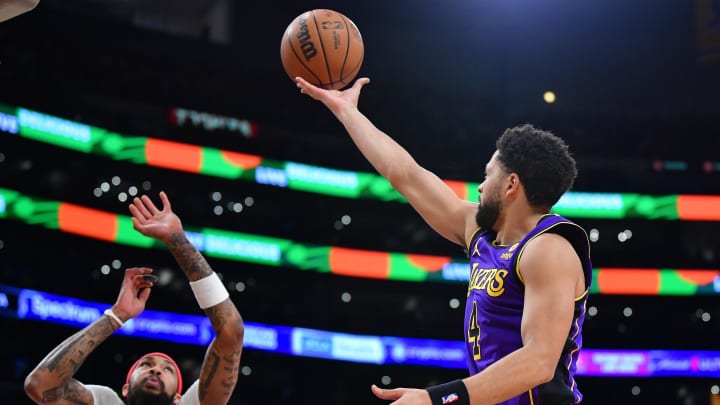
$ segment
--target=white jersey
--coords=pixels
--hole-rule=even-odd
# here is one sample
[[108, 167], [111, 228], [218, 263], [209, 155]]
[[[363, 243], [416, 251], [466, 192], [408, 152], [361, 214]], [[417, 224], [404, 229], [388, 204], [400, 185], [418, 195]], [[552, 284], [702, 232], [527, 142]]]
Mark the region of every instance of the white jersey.
[[[120, 397], [117, 392], [107, 386], [97, 385], [85, 385], [85, 388], [91, 392], [93, 396], [93, 405], [125, 405], [125, 402]], [[198, 389], [199, 383], [197, 379], [185, 392], [180, 400], [179, 405], [200, 405]]]

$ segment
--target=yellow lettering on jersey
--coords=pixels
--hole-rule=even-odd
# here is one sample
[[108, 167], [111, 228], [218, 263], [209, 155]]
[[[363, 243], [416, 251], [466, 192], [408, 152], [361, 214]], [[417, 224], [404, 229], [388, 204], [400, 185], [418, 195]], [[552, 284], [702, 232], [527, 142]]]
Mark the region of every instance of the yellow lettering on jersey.
[[488, 286], [487, 291], [488, 295], [492, 297], [497, 297], [503, 294], [504, 290], [504, 279], [507, 275], [509, 271], [500, 269], [501, 270], [497, 270], [494, 276], [493, 282]]
[[470, 280], [468, 287], [468, 297], [472, 290], [485, 290], [490, 297], [498, 297], [504, 293], [504, 278], [508, 275], [508, 271], [503, 269], [482, 269], [477, 267], [478, 263], [473, 263]]

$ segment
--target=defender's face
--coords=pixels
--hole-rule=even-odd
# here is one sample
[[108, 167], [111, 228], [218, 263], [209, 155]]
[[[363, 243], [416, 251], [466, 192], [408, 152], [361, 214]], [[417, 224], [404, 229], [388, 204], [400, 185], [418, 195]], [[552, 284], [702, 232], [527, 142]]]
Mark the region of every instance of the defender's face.
[[142, 359], [131, 375], [129, 382], [127, 398], [129, 404], [138, 403], [149, 403], [167, 405], [175, 403], [178, 381], [176, 370], [172, 363], [163, 357], [155, 356], [149, 356]]

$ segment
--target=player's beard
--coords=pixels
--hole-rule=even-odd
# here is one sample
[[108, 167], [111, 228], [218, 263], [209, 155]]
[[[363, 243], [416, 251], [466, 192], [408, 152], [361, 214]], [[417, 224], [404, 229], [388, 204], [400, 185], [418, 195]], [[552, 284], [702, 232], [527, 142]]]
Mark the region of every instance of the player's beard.
[[475, 220], [479, 228], [486, 230], [492, 230], [500, 215], [500, 204], [498, 199], [487, 198], [478, 205]]
[[129, 388], [127, 399], [127, 405], [173, 405], [174, 395], [168, 395], [164, 390], [165, 386], [161, 381], [161, 392], [149, 392], [142, 389], [142, 383], [137, 383]]

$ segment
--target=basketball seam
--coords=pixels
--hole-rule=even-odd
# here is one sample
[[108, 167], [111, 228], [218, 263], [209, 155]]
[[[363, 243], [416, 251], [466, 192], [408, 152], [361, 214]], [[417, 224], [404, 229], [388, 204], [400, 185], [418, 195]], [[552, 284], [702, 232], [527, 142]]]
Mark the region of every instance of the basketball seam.
[[[293, 45], [291, 37], [288, 33], [287, 35], [287, 40], [291, 50], [295, 56], [302, 66], [316, 78], [319, 83], [322, 83], [322, 81], [309, 67], [304, 63], [302, 59], [296, 51]], [[295, 80], [294, 76], [292, 79]]]
[[342, 15], [342, 19], [344, 23], [347, 35], [347, 45], [345, 54], [343, 62], [340, 70], [340, 74], [339, 81], [344, 84], [344, 73], [343, 75], [344, 70], [350, 51], [351, 42], [350, 37], [351, 33], [350, 32], [350, 28], [347, 20], [344, 15], [343, 17]]
[[328, 85], [332, 87], [333, 79], [331, 70], [328, 62], [323, 39], [319, 27], [315, 13], [315, 11], [312, 11], [313, 18], [321, 47], [323, 52], [323, 56], [328, 74], [329, 83]]

